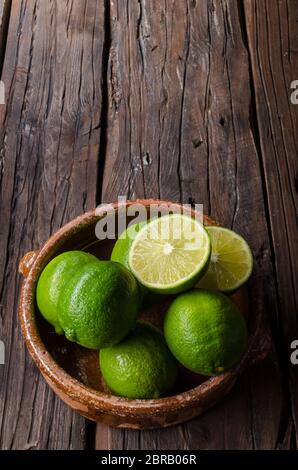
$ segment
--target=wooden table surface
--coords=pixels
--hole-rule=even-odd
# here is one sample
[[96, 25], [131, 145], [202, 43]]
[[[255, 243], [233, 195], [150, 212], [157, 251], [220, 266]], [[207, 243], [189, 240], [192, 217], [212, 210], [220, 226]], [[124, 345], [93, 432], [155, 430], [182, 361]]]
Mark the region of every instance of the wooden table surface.
[[[298, 105], [290, 104], [291, 82], [298, 78], [298, 1], [290, 0], [0, 0], [0, 69], [6, 92], [6, 105], [0, 105], [0, 339], [5, 342], [6, 364], [0, 367], [0, 449], [276, 449], [297, 448], [298, 439], [298, 368], [290, 364], [290, 344], [298, 335], [297, 311], [298, 293], [297, 193], [298, 189]], [[203, 204], [206, 213], [245, 236], [254, 250], [255, 272], [249, 286], [252, 309], [261, 308], [264, 314], [264, 332], [272, 341], [272, 351], [265, 361], [252, 363], [229, 395], [218, 405], [194, 421], [168, 429], [152, 431], [117, 430], [87, 422], [58, 399], [45, 383], [29, 356], [22, 341], [17, 313], [21, 280], [17, 270], [19, 259], [26, 251], [40, 247], [49, 236], [67, 221], [102, 202], [115, 201], [120, 194], [129, 198], [152, 197]]]

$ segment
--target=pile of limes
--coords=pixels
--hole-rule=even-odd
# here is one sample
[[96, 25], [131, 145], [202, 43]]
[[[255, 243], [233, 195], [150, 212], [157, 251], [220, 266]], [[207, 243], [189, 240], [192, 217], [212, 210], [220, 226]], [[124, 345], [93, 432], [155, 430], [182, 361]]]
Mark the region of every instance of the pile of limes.
[[[233, 292], [246, 282], [252, 271], [253, 260], [250, 249], [244, 239], [230, 230], [215, 226], [205, 227], [195, 219], [182, 214], [172, 214], [130, 226], [116, 241], [110, 261], [103, 261], [88, 253], [80, 251], [65, 252], [55, 258], [44, 268], [37, 285], [37, 305], [44, 318], [52, 324], [58, 334], [64, 334], [67, 339], [87, 348], [100, 350], [100, 368], [105, 381], [110, 390], [117, 395], [133, 399], [158, 398], [170, 390], [176, 382], [178, 362], [194, 372], [207, 376], [223, 373], [239, 362], [246, 348], [247, 334], [245, 321], [235, 305], [225, 293]], [[138, 313], [144, 305], [160, 301], [168, 294], [173, 295], [173, 300], [164, 318], [164, 336], [156, 327], [137, 320]]]

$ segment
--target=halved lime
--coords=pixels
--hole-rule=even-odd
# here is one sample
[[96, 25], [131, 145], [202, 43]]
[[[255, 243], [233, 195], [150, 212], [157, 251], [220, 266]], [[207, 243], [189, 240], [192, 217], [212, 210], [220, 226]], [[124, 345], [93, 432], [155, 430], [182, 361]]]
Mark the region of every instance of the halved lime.
[[167, 294], [178, 293], [193, 287], [204, 274], [208, 266], [211, 252], [211, 246], [209, 237], [203, 225], [197, 220], [189, 216], [180, 214], [171, 214], [153, 220], [143, 227], [136, 236], [129, 253], [129, 263], [131, 270], [141, 284], [154, 292]]
[[215, 226], [209, 226], [205, 228], [210, 236], [212, 248], [211, 259], [207, 272], [201, 281], [199, 282], [198, 287], [203, 288], [218, 290], [225, 292], [233, 292], [246, 282], [252, 273], [253, 265], [253, 257], [249, 246], [245, 240], [238, 234], [226, 228]]

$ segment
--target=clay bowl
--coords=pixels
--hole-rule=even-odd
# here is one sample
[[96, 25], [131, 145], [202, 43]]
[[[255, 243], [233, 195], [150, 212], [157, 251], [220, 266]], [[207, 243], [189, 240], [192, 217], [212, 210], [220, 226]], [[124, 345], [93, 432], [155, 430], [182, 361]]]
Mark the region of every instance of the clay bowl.
[[[226, 373], [216, 377], [208, 378], [192, 374], [181, 367], [176, 387], [170, 395], [161, 399], [147, 400], [128, 400], [111, 395], [103, 383], [98, 364], [98, 352], [85, 349], [55, 334], [51, 326], [44, 321], [37, 309], [35, 301], [36, 284], [40, 274], [48, 262], [57, 255], [67, 250], [80, 249], [93, 253], [102, 259], [109, 259], [114, 240], [98, 240], [95, 235], [95, 224], [110, 210], [120, 210], [117, 203], [81, 215], [63, 227], [49, 239], [41, 249], [27, 254], [20, 263], [20, 272], [24, 275], [20, 304], [20, 316], [22, 331], [28, 350], [48, 384], [64, 402], [72, 408], [91, 420], [103, 422], [114, 427], [143, 429], [168, 426], [183, 422], [197, 416], [221, 399], [231, 388], [249, 360], [256, 333], [256, 322], [252, 322], [247, 352], [238, 366]], [[171, 299], [166, 297], [162, 305], [152, 307], [141, 313], [141, 317], [150, 321], [158, 326], [162, 326], [163, 315]], [[247, 302], [245, 291], [241, 291], [234, 298], [239, 304], [244, 314], [246, 314]], [[148, 209], [150, 204], [162, 204], [169, 206], [170, 202], [148, 200], [137, 201]], [[128, 201], [120, 208], [126, 211], [135, 201]], [[210, 218], [204, 217], [204, 224], [215, 224]], [[182, 207], [177, 204], [176, 209]]]

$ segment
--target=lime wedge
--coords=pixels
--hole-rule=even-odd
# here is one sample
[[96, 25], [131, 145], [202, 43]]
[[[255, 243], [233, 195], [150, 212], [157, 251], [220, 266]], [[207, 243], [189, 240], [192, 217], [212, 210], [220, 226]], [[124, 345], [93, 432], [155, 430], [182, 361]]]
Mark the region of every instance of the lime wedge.
[[129, 257], [129, 263], [131, 270], [140, 283], [153, 292], [169, 294], [182, 292], [194, 286], [206, 271], [210, 258], [211, 250], [210, 239], [203, 225], [197, 220], [185, 215], [177, 214], [171, 214], [153, 220], [143, 227], [136, 236], [131, 246]]
[[218, 290], [225, 292], [231, 292], [237, 289], [246, 282], [252, 273], [253, 265], [253, 257], [250, 249], [246, 241], [238, 234], [226, 228], [215, 226], [208, 226], [206, 229], [210, 237], [212, 247], [211, 260], [207, 272], [197, 287]]

